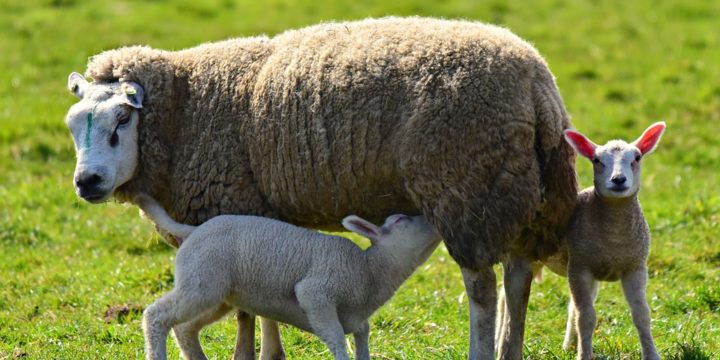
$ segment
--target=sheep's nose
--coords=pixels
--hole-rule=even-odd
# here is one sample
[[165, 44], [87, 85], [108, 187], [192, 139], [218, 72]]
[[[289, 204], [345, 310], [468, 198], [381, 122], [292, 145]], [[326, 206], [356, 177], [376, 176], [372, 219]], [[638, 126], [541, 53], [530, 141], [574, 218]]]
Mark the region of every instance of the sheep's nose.
[[85, 174], [78, 177], [75, 181], [76, 187], [83, 189], [91, 189], [102, 183], [103, 179], [100, 175], [96, 174]]
[[623, 185], [626, 181], [627, 180], [625, 176], [623, 175], [616, 175], [618, 176], [614, 176], [611, 178], [611, 182], [616, 185]]

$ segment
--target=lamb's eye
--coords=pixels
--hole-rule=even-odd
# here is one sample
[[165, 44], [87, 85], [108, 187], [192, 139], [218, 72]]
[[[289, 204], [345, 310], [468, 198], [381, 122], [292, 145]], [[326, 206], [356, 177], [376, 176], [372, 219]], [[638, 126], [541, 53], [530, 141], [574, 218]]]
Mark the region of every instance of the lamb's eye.
[[635, 158], [636, 163], [637, 162], [641, 162], [640, 161], [642, 157], [639, 155], [638, 154]]
[[402, 222], [405, 221], [409, 221], [411, 220], [410, 217], [403, 215], [402, 215], [398, 217], [393, 224], [397, 224]]
[[596, 157], [592, 159], [593, 164], [597, 164], [595, 165], [601, 164], [600, 160]]

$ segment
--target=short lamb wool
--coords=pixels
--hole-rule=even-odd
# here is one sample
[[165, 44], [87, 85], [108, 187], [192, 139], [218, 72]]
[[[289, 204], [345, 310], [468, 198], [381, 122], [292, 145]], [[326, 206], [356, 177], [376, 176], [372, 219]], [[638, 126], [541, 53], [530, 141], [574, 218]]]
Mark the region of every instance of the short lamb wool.
[[640, 186], [641, 160], [655, 149], [666, 127], [664, 122], [652, 124], [636, 141], [630, 143], [620, 140], [613, 140], [602, 146], [596, 145], [581, 133], [571, 130], [565, 130], [565, 138], [575, 149], [578, 154], [591, 160], [594, 168], [594, 186], [584, 190], [578, 194], [577, 204], [566, 235], [567, 247], [543, 263], [555, 273], [568, 277], [572, 297], [568, 309], [568, 319], [564, 344], [565, 349], [571, 348], [579, 339], [577, 358], [585, 360], [593, 358], [592, 337], [597, 321], [594, 304], [598, 291], [598, 281], [620, 281], [632, 314], [632, 318], [640, 337], [643, 359], [660, 359], [650, 331], [650, 311], [646, 300], [647, 264], [650, 241], [650, 231], [637, 198]]
[[[143, 322], [148, 359], [166, 359], [166, 337], [171, 327], [184, 356], [189, 359], [206, 359], [197, 336], [201, 328], [217, 320], [234, 308], [290, 324], [318, 335], [328, 346], [335, 359], [349, 359], [346, 349], [344, 334], [353, 333], [356, 345], [356, 359], [369, 359], [368, 337], [369, 331], [368, 317], [392, 296], [405, 279], [430, 256], [440, 241], [439, 235], [422, 216], [391, 215], [380, 228], [354, 215], [346, 217], [342, 223], [347, 229], [369, 238], [373, 245], [365, 251], [342, 237], [326, 235], [269, 218], [225, 215], [214, 217], [196, 228], [174, 222], [154, 199], [141, 195], [135, 199], [143, 211], [160, 227], [179, 238], [185, 238], [177, 253], [175, 288], [146, 309]], [[239, 343], [252, 343], [254, 339], [238, 339]]]

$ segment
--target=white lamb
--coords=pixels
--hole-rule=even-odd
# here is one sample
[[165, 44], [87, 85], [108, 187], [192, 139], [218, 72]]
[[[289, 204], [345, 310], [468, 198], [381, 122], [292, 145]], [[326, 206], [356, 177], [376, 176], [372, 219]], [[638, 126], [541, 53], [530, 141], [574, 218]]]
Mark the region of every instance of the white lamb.
[[[175, 223], [154, 199], [141, 194], [135, 199], [139, 206], [157, 225], [183, 241], [176, 258], [175, 288], [145, 309], [143, 323], [148, 359], [166, 359], [166, 337], [172, 327], [184, 357], [194, 359], [206, 359], [197, 337], [201, 328], [217, 320], [233, 309], [288, 323], [315, 334], [326, 343], [335, 359], [349, 359], [346, 349], [344, 334], [354, 334], [357, 359], [369, 359], [368, 337], [369, 331], [368, 317], [385, 302], [414, 270], [429, 257], [440, 241], [440, 237], [423, 216], [391, 215], [380, 228], [356, 216], [347, 216], [342, 223], [346, 228], [370, 239], [372, 246], [365, 251], [346, 239], [323, 234], [272, 219], [252, 216], [217, 216], [196, 227]], [[238, 339], [238, 342], [254, 343], [254, 339]]]

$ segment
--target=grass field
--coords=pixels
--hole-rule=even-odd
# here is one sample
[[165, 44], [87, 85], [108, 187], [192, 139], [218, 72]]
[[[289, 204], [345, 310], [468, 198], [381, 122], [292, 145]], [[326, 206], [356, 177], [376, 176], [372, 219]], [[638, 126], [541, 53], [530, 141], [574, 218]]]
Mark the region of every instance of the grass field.
[[[645, 162], [641, 198], [653, 235], [648, 296], [653, 315], [653, 330], [659, 350], [668, 359], [713, 359], [720, 353], [720, 135], [720, 2], [699, 0], [670, 2], [540, 0], [535, 2], [450, 0], [421, 2], [366, 0], [341, 4], [328, 0], [212, 1], [143, 1], [7, 0], [0, 2], [0, 130], [0, 359], [129, 359], [143, 357], [139, 310], [172, 286], [174, 252], [154, 235], [151, 225], [137, 216], [137, 209], [117, 204], [90, 205], [77, 199], [72, 188], [74, 157], [71, 139], [62, 119], [74, 99], [64, 88], [70, 71], [84, 71], [88, 56], [118, 46], [141, 43], [164, 49], [179, 49], [207, 41], [263, 33], [274, 34], [287, 29], [326, 20], [388, 15], [420, 15], [476, 19], [506, 26], [535, 45], [547, 59], [555, 75], [576, 127], [601, 143], [613, 137], [634, 138], [651, 122], [665, 120], [669, 127], [657, 151]], [[371, 353], [378, 359], [463, 359], [468, 345], [467, 304], [459, 270], [443, 247], [400, 290], [371, 320]], [[542, 283], [534, 285], [527, 322], [525, 355], [533, 359], [573, 359], [561, 349], [568, 292], [564, 279], [549, 274]], [[604, 283], [600, 293], [595, 348], [605, 359], [639, 359], [639, 345], [618, 283]], [[291, 359], [331, 358], [324, 345], [308, 334], [283, 326], [284, 345]], [[236, 328], [230, 319], [209, 328], [202, 334], [207, 353], [214, 358], [229, 358]], [[578, 167], [582, 185], [591, 185], [589, 163], [579, 160]], [[130, 310], [111, 318], [104, 313], [116, 305], [129, 305]]]

